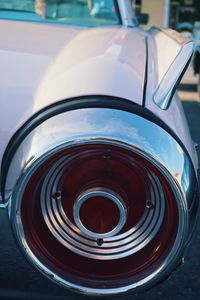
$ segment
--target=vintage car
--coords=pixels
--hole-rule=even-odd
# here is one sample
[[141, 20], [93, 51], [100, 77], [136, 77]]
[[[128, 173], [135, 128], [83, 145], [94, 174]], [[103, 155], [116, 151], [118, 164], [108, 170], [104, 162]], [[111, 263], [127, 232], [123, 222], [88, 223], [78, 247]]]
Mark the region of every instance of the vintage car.
[[153, 27], [147, 30], [141, 28], [130, 0], [92, 0], [49, 1], [41, 0], [6, 0], [0, 2], [0, 28], [1, 32], [0, 49], [0, 142], [1, 178], [1, 217], [7, 213], [13, 234], [20, 249], [29, 262], [45, 276], [62, 287], [90, 295], [107, 295], [146, 290], [169, 276], [171, 272], [181, 264], [195, 228], [198, 208], [198, 162], [182, 107], [176, 93], [176, 88], [190, 61], [193, 51], [193, 42], [172, 30]]

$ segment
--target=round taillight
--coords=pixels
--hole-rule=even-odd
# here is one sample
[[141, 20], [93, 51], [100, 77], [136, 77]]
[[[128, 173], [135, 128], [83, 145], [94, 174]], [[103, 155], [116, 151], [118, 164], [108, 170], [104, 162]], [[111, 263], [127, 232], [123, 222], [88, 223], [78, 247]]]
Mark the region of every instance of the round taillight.
[[39, 167], [33, 171], [24, 188], [20, 203], [20, 221], [22, 225], [21, 231], [32, 254], [37, 260], [40, 268], [47, 269], [51, 276], [64, 285], [76, 287], [90, 291], [95, 290], [102, 293], [139, 286], [144, 279], [149, 278], [166, 264], [170, 256], [176, 254], [176, 246], [179, 227], [179, 211], [175, 195], [169, 182], [155, 165], [143, 156], [138, 149], [133, 149], [115, 144], [94, 144], [90, 143], [69, 148], [58, 152], [40, 163]]

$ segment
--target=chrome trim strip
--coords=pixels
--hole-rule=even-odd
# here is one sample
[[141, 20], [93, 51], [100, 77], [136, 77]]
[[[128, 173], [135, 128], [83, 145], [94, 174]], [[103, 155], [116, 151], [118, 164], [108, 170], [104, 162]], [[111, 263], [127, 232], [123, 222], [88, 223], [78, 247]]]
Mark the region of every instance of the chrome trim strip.
[[177, 56], [173, 62], [164, 76], [161, 82], [154, 95], [153, 99], [156, 105], [160, 107], [162, 110], [166, 110], [169, 106], [172, 99], [172, 97], [175, 91], [174, 89], [180, 81], [182, 77], [183, 73], [184, 70], [190, 60], [192, 56], [193, 50], [193, 43], [191, 42], [182, 47]]
[[[155, 43], [154, 47], [157, 48], [157, 63], [158, 63], [156, 72], [159, 74], [161, 72], [162, 76], [158, 80], [155, 87], [156, 89], [153, 96], [153, 100], [156, 105], [165, 111], [169, 107], [170, 103], [178, 85], [181, 79], [184, 74], [193, 54], [194, 47], [194, 43], [189, 39], [185, 37], [179, 33], [171, 29], [162, 29], [155, 27], [148, 29], [152, 39]], [[162, 57], [162, 53], [165, 49], [165, 42], [168, 43], [168, 52], [166, 52], [166, 57]], [[162, 74], [164, 69], [165, 74]]]
[[117, 0], [120, 13], [123, 25], [129, 27], [133, 27], [138, 26], [138, 23], [137, 18], [135, 12], [135, 11], [132, 6], [130, 0]]

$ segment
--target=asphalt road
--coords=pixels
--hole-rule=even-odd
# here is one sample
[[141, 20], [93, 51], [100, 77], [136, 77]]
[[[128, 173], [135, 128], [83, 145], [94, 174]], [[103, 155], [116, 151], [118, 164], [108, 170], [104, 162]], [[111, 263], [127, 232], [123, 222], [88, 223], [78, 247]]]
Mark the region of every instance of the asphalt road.
[[[0, 215], [0, 299], [19, 299], [34, 300], [38, 299], [51, 300], [66, 300], [70, 299], [75, 300], [94, 299], [94, 297], [90, 297], [73, 294], [57, 287], [46, 279], [29, 265], [19, 251], [14, 242], [11, 238], [5, 225], [6, 220]], [[173, 273], [168, 280], [144, 293], [136, 295], [129, 295], [118, 297], [122, 300], [177, 300], [200, 300], [200, 231], [198, 227], [197, 233], [187, 254], [184, 266], [180, 268]], [[183, 105], [187, 116], [193, 139], [200, 144], [200, 104], [196, 101], [198, 97], [196, 91], [195, 80], [189, 72], [185, 80], [180, 88], [180, 95], [183, 100]]]

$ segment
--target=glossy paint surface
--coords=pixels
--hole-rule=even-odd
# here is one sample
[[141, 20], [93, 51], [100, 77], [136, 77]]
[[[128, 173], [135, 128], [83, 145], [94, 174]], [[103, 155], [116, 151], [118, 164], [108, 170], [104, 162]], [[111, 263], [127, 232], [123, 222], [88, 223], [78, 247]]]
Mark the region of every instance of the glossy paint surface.
[[[115, 96], [128, 99], [140, 105], [142, 104], [143, 91], [145, 72], [146, 57], [145, 40], [144, 35], [140, 31], [121, 27], [111, 27], [83, 30], [83, 28], [58, 26], [9, 21], [0, 21], [0, 29], [2, 33], [2, 37], [0, 43], [0, 62], [1, 68], [0, 79], [1, 83], [0, 92], [0, 106], [4, 108], [0, 110], [0, 136], [1, 140], [0, 151], [0, 162], [4, 150], [9, 140], [17, 129], [33, 114], [46, 106], [56, 102], [56, 101], [78, 96], [87, 95], [106, 95]], [[13, 39], [13, 32], [15, 32], [15, 36]]]
[[[184, 112], [180, 101], [176, 92], [169, 106], [166, 110], [161, 109], [154, 101], [154, 95], [166, 73], [173, 64], [181, 50], [181, 45], [188, 42], [183, 39], [179, 33], [172, 31], [171, 39], [166, 33], [162, 33], [160, 29], [150, 29], [148, 39], [148, 78], [146, 88], [145, 102], [145, 106], [168, 125], [178, 136], [182, 141], [186, 147], [196, 168], [197, 168], [198, 163], [194, 154], [194, 149]], [[177, 79], [175, 75], [173, 80]], [[173, 84], [172, 80], [169, 84]], [[173, 35], [175, 36], [173, 41]], [[181, 63], [177, 61], [177, 63]], [[166, 88], [167, 91], [167, 85]]]
[[[47, 106], [60, 100], [86, 95], [106, 95], [124, 98], [140, 105], [143, 105], [143, 94], [145, 81], [146, 51], [148, 52], [148, 77], [145, 98], [145, 106], [154, 113], [174, 131], [186, 146], [193, 162], [197, 166], [193, 148], [187, 124], [179, 99], [175, 96], [168, 110], [163, 111], [152, 101], [156, 86], [176, 54], [178, 48], [173, 50], [171, 56], [165, 60], [165, 68], [160, 64], [160, 72], [155, 71], [158, 58], [158, 51], [161, 58], [163, 49], [155, 51], [155, 37], [151, 32], [147, 33], [138, 28], [128, 28], [119, 26], [94, 29], [87, 29], [71, 26], [60, 26], [9, 21], [0, 21], [2, 36], [0, 43], [0, 57], [1, 69], [0, 78], [1, 82], [0, 91], [0, 104], [2, 108], [0, 112], [0, 163], [7, 144], [12, 136], [26, 120], [30, 118], [34, 113]], [[162, 38], [162, 34], [160, 37], [156, 36], [156, 40]], [[146, 49], [145, 38], [148, 42]], [[15, 38], [12, 37], [15, 30]]]

